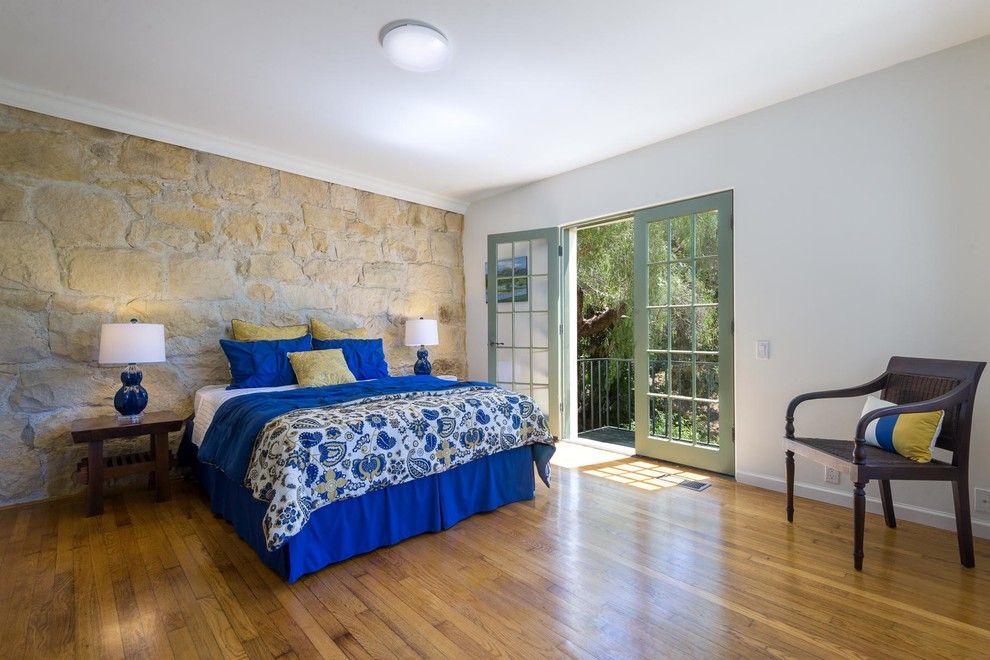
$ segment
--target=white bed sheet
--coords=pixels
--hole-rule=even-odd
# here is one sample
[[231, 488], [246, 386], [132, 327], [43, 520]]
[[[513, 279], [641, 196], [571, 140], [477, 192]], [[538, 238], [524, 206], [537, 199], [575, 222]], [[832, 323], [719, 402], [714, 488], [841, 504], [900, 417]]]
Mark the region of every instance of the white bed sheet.
[[194, 412], [195, 416], [191, 441], [199, 448], [218, 408], [229, 399], [244, 395], [265, 392], [271, 392], [298, 389], [300, 385], [291, 385], [275, 387], [250, 388], [227, 390], [225, 385], [210, 385], [199, 389], [194, 395]]

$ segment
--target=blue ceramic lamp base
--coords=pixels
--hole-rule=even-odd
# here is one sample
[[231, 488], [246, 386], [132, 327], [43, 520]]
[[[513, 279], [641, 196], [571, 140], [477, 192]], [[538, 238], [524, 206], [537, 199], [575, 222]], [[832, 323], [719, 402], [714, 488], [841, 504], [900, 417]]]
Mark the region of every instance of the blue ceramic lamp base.
[[428, 359], [428, 352], [424, 345], [419, 347], [421, 348], [417, 352], [417, 360], [414, 366], [414, 375], [431, 375], [432, 371], [432, 366]]
[[148, 402], [148, 393], [141, 385], [142, 373], [134, 364], [130, 364], [126, 370], [121, 373], [122, 386], [116, 393], [114, 397], [114, 406], [118, 413], [117, 419], [120, 424], [134, 424], [140, 422]]

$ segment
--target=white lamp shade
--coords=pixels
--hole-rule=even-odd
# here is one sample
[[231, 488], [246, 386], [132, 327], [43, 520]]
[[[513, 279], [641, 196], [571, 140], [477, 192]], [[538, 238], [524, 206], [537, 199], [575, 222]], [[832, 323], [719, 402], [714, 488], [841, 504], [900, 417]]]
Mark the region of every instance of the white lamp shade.
[[405, 346], [432, 346], [438, 344], [438, 325], [436, 320], [428, 319], [420, 319], [416, 320], [407, 320], [405, 327]]
[[130, 323], [111, 323], [102, 325], [100, 337], [99, 364], [120, 364], [165, 362], [165, 347], [164, 326], [160, 324]]

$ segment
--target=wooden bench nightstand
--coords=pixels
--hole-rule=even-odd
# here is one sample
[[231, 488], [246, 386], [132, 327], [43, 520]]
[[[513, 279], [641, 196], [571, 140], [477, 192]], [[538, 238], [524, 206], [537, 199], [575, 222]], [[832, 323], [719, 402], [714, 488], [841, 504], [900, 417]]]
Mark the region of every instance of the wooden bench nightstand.
[[[103, 511], [103, 480], [147, 472], [150, 476], [149, 483], [155, 485], [158, 502], [170, 499], [169, 471], [172, 461], [168, 438], [170, 433], [180, 431], [186, 419], [170, 411], [146, 413], [140, 422], [132, 424], [119, 423], [114, 415], [74, 421], [71, 428], [73, 443], [88, 443], [88, 456], [77, 465], [77, 480], [88, 485], [87, 500], [87, 515], [100, 515]], [[104, 458], [104, 440], [129, 438], [150, 435], [149, 451]]]

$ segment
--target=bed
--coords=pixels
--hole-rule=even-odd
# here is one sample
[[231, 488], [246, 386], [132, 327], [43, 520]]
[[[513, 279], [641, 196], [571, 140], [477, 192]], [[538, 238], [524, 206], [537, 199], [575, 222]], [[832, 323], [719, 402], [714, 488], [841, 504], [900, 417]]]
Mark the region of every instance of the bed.
[[535, 472], [549, 486], [549, 460], [554, 451], [554, 439], [547, 428], [546, 418], [530, 399], [483, 382], [454, 382], [429, 376], [401, 376], [319, 387], [290, 386], [230, 390], [222, 386], [205, 387], [195, 394], [193, 422], [188, 425], [180, 453], [181, 462], [192, 467], [208, 496], [213, 513], [227, 519], [267, 566], [291, 582], [335, 562], [427, 532], [441, 531], [474, 514], [535, 497]]

